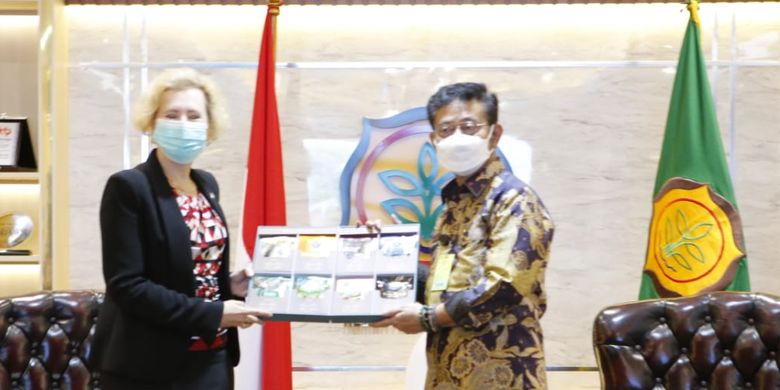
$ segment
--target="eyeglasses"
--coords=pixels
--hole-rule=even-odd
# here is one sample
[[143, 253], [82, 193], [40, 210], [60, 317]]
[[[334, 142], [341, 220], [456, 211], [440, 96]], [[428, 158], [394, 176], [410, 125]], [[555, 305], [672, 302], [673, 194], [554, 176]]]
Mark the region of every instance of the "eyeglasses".
[[435, 133], [438, 137], [443, 138], [449, 137], [451, 135], [459, 128], [463, 134], [468, 135], [473, 135], [480, 131], [484, 127], [488, 125], [487, 123], [478, 123], [474, 121], [467, 120], [462, 122], [456, 123], [445, 123], [441, 124], [435, 128]]

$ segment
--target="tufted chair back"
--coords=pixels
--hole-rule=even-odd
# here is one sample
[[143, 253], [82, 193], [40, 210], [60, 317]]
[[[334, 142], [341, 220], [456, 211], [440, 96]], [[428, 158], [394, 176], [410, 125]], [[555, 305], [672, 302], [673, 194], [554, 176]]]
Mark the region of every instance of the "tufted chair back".
[[754, 293], [717, 292], [691, 297], [642, 301], [607, 307], [600, 312], [595, 320], [593, 332], [593, 343], [604, 389], [719, 389], [727, 390], [742, 389], [780, 389], [780, 374], [777, 351], [780, 346], [780, 299], [770, 295]]
[[73, 291], [71, 292], [46, 292], [12, 298], [0, 299], [0, 389], [71, 389], [76, 390], [97, 388], [99, 378], [91, 373], [91, 369], [88, 364], [98, 311], [104, 294], [91, 291]]

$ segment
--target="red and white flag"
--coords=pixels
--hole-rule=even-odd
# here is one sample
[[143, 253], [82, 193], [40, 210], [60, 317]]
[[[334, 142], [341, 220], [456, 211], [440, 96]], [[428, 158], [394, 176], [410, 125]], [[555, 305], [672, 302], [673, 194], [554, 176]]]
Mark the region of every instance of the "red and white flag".
[[[260, 50], [247, 167], [241, 237], [242, 245], [238, 249], [240, 257], [251, 259], [255, 245], [257, 227], [263, 225], [286, 226], [285, 196], [281, 140], [275, 88], [275, 21], [281, 3], [269, 2]], [[292, 390], [292, 367], [290, 325], [285, 322], [265, 322], [258, 335], [258, 326], [241, 332], [241, 363], [236, 372], [236, 389]]]

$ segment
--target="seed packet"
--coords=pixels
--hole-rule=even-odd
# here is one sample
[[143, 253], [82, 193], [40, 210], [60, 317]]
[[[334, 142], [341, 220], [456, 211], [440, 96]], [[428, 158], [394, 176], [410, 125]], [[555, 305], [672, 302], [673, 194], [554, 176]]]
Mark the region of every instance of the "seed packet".
[[330, 289], [331, 278], [322, 276], [301, 275], [296, 277], [295, 282], [295, 289], [297, 297], [303, 299], [321, 299]]
[[270, 236], [266, 237], [260, 237], [259, 242], [260, 248], [259, 253], [262, 257], [269, 258], [292, 258], [295, 252], [296, 236]]
[[376, 281], [376, 290], [378, 290], [382, 299], [403, 299], [408, 297], [414, 286], [414, 275], [403, 274], [405, 275], [378, 275]]
[[336, 245], [337, 243], [335, 235], [300, 235], [298, 249], [301, 257], [316, 258], [324, 258], [332, 256], [336, 251]]
[[251, 293], [256, 295], [256, 296], [268, 298], [285, 298], [290, 290], [291, 280], [290, 275], [263, 275], [259, 274], [252, 277], [251, 288]]
[[413, 253], [417, 253], [418, 240], [416, 235], [406, 235], [394, 234], [392, 235], [383, 235], [380, 237], [379, 246], [380, 253], [386, 258], [404, 258], [412, 256]]
[[376, 237], [372, 236], [343, 236], [340, 238], [341, 244], [341, 257], [348, 261], [357, 261], [370, 259], [375, 246]]
[[373, 275], [363, 275], [359, 276], [341, 277], [336, 279], [336, 291], [334, 297], [331, 315], [366, 315], [371, 312], [372, 298], [372, 294], [374, 290], [375, 279]]
[[336, 297], [341, 300], [348, 301], [359, 301], [366, 300], [373, 289], [374, 285], [373, 277], [354, 278], [340, 278], [336, 279]]
[[374, 261], [378, 246], [378, 236], [374, 234], [349, 234], [353, 231], [360, 231], [360, 229], [354, 228], [344, 228], [339, 238], [339, 253], [336, 265], [337, 273], [344, 274], [374, 274]]

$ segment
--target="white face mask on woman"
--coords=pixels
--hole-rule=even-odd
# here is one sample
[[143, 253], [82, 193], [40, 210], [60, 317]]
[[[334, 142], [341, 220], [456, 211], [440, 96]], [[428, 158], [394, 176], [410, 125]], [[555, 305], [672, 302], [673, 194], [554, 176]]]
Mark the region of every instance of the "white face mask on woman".
[[435, 141], [435, 145], [439, 162], [443, 166], [458, 176], [469, 176], [476, 172], [488, 159], [493, 151], [490, 147], [490, 140], [493, 133], [493, 126], [491, 126], [488, 136], [484, 138], [477, 135], [469, 135], [463, 134], [459, 128], [451, 135], [443, 139]]
[[173, 161], [180, 164], [191, 164], [195, 159], [203, 150], [206, 144], [208, 135], [208, 122], [203, 122], [183, 121], [158, 118], [152, 136], [153, 141], [164, 151], [165, 155]]

